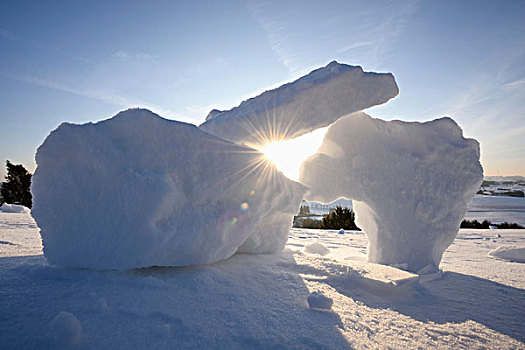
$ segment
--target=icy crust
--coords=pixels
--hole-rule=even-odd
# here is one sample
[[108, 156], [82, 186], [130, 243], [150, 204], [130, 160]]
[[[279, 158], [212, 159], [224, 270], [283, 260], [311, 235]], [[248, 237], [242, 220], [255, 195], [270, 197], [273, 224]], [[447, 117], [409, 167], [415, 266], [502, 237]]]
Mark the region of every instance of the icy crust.
[[[173, 266], [210, 263], [230, 257], [241, 245], [244, 252], [272, 252], [284, 248], [293, 217], [298, 209], [305, 190], [303, 186], [286, 178], [257, 151], [225, 141], [205, 133], [193, 125], [164, 119], [149, 111], [136, 109], [123, 112], [106, 121], [81, 125], [63, 124], [49, 135], [37, 152], [36, 159], [38, 166], [33, 178], [32, 191], [34, 199], [33, 215], [41, 231], [46, 259], [52, 264], [105, 269], [125, 269], [158, 265]], [[266, 220], [277, 214], [281, 219], [277, 222]]]
[[330, 202], [340, 197], [353, 198], [357, 224], [369, 236], [368, 257], [370, 262], [403, 266], [412, 271], [416, 271], [428, 265], [438, 267], [443, 253], [454, 239], [469, 202], [481, 184], [483, 172], [479, 160], [479, 144], [474, 139], [465, 139], [459, 126], [450, 118], [443, 118], [424, 123], [396, 121], [388, 122], [373, 118], [361, 112], [344, 117], [330, 126], [317, 154], [309, 158], [302, 164], [300, 182], [311, 188], [306, 199]]
[[384, 74], [364, 72], [361, 67], [342, 64], [333, 61], [326, 66], [313, 71], [309, 74], [297, 80], [243, 102], [239, 106], [227, 111], [221, 111], [213, 110], [208, 116], [205, 122], [199, 126], [202, 130], [230, 141], [247, 144], [256, 147], [272, 142], [294, 138], [301, 135], [322, 127], [328, 126], [342, 116], [376, 105], [384, 103], [398, 94], [398, 88], [392, 74]]

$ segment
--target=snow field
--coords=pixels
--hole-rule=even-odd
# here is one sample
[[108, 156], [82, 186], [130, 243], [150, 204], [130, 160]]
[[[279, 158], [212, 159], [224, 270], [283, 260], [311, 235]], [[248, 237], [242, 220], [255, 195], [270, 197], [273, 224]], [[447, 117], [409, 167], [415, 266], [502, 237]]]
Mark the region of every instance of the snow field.
[[[346, 235], [339, 235], [337, 230], [314, 230], [292, 229], [286, 250], [273, 254], [237, 254], [228, 260], [208, 265], [173, 268], [162, 267], [121, 271], [103, 271], [57, 267], [48, 264], [43, 256], [38, 230], [28, 214], [0, 213], [0, 241], [12, 241], [15, 229], [19, 242], [26, 242], [8, 255], [0, 258], [0, 343], [3, 349], [56, 349], [69, 340], [69, 348], [82, 349], [204, 348], [217, 349], [269, 348], [336, 349], [354, 348], [359, 349], [453, 348], [458, 349], [486, 348], [509, 349], [524, 348], [525, 284], [525, 264], [490, 258], [488, 252], [499, 246], [525, 246], [525, 238], [521, 230], [504, 230], [501, 238], [487, 230], [461, 230], [456, 240], [443, 255], [443, 277], [434, 281], [377, 289], [367, 283], [365, 266], [367, 238], [362, 232], [347, 231]], [[330, 313], [310, 309], [307, 298], [312, 292], [319, 292], [334, 301]], [[325, 257], [304, 252], [305, 246], [318, 241], [331, 250]], [[73, 316], [61, 316], [53, 323], [62, 312]]]
[[493, 196], [475, 195], [469, 204], [465, 219], [470, 220], [477, 220], [480, 222], [487, 219], [493, 223], [501, 223], [505, 222], [518, 224], [525, 227], [525, 198], [502, 196]]

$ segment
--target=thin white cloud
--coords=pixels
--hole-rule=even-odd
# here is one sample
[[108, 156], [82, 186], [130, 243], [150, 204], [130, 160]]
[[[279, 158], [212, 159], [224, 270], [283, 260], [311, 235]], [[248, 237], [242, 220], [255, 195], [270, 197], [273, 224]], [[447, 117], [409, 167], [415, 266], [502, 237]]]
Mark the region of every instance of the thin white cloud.
[[[315, 3], [301, 3], [301, 11], [294, 7], [289, 7], [287, 2], [260, 1], [255, 0], [248, 2], [248, 7], [266, 35], [269, 46], [283, 65], [293, 75], [327, 62], [337, 57], [349, 58], [355, 63], [363, 59], [370, 65], [374, 66], [374, 61], [385, 59], [385, 53], [389, 51], [394, 47], [398, 37], [402, 34], [407, 22], [411, 18], [418, 8], [418, 1], [385, 1], [381, 3], [371, 3], [367, 1], [341, 2], [328, 2], [323, 4], [323, 8], [338, 8], [339, 12], [327, 14], [328, 12], [318, 13]], [[304, 18], [304, 12], [309, 13], [308, 18]]]
[[172, 111], [146, 101], [145, 101], [128, 96], [120, 92], [107, 89], [102, 89], [98, 90], [94, 89], [74, 87], [57, 81], [51, 78], [32, 75], [16, 75], [0, 72], [0, 74], [13, 80], [19, 81], [73, 94], [79, 96], [97, 100], [116, 106], [123, 109], [130, 108], [146, 108], [167, 118], [180, 120], [184, 119], [188, 120], [188, 118], [181, 117]]
[[287, 29], [285, 23], [276, 17], [266, 15], [264, 11], [264, 2], [249, 1], [248, 5], [258, 23], [259, 23], [266, 34], [270, 46], [272, 50], [277, 56], [280, 62], [291, 72], [295, 71], [297, 69], [293, 64], [293, 59], [294, 55], [288, 44], [288, 38]]
[[40, 52], [45, 56], [54, 55], [60, 59], [72, 58], [82, 63], [84, 69], [73, 75], [61, 76], [60, 71], [56, 72], [44, 66], [20, 66], [17, 70], [9, 71], [5, 68], [0, 74], [11, 79], [49, 88], [100, 101], [122, 108], [139, 107], [148, 108], [164, 117], [192, 122], [191, 117], [181, 116], [170, 109], [165, 107], [163, 103], [155, 103], [136, 97], [136, 93], [156, 89], [161, 86], [161, 92], [154, 96], [156, 100], [168, 100], [166, 96], [182, 87], [187, 81], [174, 71], [158, 62], [159, 56], [142, 51], [130, 52], [119, 50], [104, 59], [95, 62], [72, 53], [54, 45], [50, 45], [42, 41], [36, 41], [29, 38], [21, 38], [6, 29], [0, 28], [0, 36], [12, 40], [17, 40], [20, 44], [29, 48], [36, 53]]
[[521, 78], [521, 79], [516, 80], [506, 84], [502, 85], [502, 88], [507, 89], [511, 89], [525, 87], [525, 78]]
[[372, 45], [374, 43], [371, 41], [365, 41], [363, 42], [357, 42], [344, 47], [337, 50], [336, 52], [339, 53], [344, 53], [354, 49]]
[[[525, 79], [513, 77], [517, 73], [511, 70], [507, 71], [494, 67], [495, 73], [491, 71], [486, 72], [486, 76], [471, 83], [472, 87], [460, 94], [450, 106], [451, 115], [459, 120], [464, 127], [467, 136], [476, 138], [481, 143], [482, 161], [487, 174], [504, 174], [523, 173], [525, 168], [525, 129], [523, 122], [525, 115], [525, 107], [522, 102], [525, 91]], [[512, 64], [502, 63], [502, 67], [511, 67]], [[517, 62], [523, 59], [518, 56], [514, 56]], [[503, 83], [510, 80], [510, 83]]]
[[156, 59], [160, 56], [143, 52], [131, 53], [126, 52], [122, 50], [117, 51], [111, 55], [111, 57], [119, 59], [129, 59], [134, 60], [151, 61], [155, 61], [156, 63]]

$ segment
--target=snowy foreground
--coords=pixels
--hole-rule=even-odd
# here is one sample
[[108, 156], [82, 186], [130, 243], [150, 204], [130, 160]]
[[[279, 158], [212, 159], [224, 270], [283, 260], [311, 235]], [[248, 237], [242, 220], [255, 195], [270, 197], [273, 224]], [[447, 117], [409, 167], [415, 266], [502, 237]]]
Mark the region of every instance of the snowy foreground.
[[[493, 257], [488, 254], [497, 248], [525, 248], [525, 232], [521, 230], [460, 230], [457, 238], [444, 254], [441, 264], [444, 276], [417, 282], [417, 275], [365, 263], [367, 238], [362, 232], [351, 232], [341, 235], [336, 231], [292, 229], [286, 250], [275, 254], [237, 254], [227, 260], [209, 265], [173, 268], [156, 268], [104, 272], [87, 269], [58, 268], [48, 264], [42, 254], [41, 241], [36, 224], [28, 213], [0, 213], [0, 348], [5, 349], [176, 349], [180, 348], [265, 349], [365, 349], [400, 348], [508, 349], [525, 348], [525, 264]], [[308, 299], [319, 307], [331, 304], [311, 292], [317, 292], [334, 301], [330, 312], [309, 308]]]

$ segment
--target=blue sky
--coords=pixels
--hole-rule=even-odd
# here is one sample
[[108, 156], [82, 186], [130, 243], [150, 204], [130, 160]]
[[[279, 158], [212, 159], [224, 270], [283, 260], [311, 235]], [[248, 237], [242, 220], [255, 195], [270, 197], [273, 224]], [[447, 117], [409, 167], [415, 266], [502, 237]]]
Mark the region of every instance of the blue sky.
[[465, 135], [479, 140], [482, 148], [482, 160], [486, 175], [525, 175], [525, 1], [154, 1], [46, 1], [3, 1], [0, 5], [0, 161], [10, 160], [34, 170], [34, 154], [48, 133], [64, 121], [80, 123], [105, 119], [128, 107], [145, 106], [165, 117], [199, 124], [212, 108], [231, 108], [247, 98], [296, 78], [333, 60], [361, 66], [368, 71], [393, 72], [400, 88], [400, 95], [386, 104], [369, 110], [370, 114], [380, 118], [424, 121], [447, 115], [455, 119], [464, 130]]

